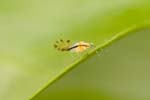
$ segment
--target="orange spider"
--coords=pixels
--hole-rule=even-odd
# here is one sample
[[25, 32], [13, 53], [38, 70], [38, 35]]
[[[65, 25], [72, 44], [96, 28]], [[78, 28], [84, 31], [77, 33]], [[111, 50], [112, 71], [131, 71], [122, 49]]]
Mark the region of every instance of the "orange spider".
[[82, 41], [76, 43], [72, 45], [70, 44], [70, 40], [65, 41], [61, 39], [58, 41], [56, 41], [56, 43], [54, 45], [55, 48], [60, 51], [67, 51], [78, 52], [76, 53], [82, 52], [88, 49], [89, 48], [93, 47], [94, 46], [93, 43], [90, 43]]

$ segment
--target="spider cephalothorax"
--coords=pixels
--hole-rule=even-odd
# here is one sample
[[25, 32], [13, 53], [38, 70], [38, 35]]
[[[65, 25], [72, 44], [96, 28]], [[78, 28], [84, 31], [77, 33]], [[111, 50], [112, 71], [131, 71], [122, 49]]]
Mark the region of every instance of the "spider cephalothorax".
[[60, 51], [68, 51], [68, 49], [70, 46], [70, 40], [67, 40], [65, 41], [61, 39], [55, 42], [57, 43], [54, 44], [54, 48], [55, 48]]

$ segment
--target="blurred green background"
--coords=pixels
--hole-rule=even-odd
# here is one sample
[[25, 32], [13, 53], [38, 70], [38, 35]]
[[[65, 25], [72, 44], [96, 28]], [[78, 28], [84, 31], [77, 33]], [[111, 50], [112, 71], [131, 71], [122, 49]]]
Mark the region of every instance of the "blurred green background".
[[[113, 36], [120, 32], [129, 28], [133, 26], [139, 26], [143, 23], [150, 23], [150, 0], [84, 0], [20, 0], [1, 0], [0, 3], [0, 55], [0, 100], [27, 100], [43, 89], [46, 85], [53, 81], [56, 77], [60, 75], [67, 66], [71, 64], [79, 58], [74, 53], [73, 55], [67, 52], [65, 53], [61, 53], [57, 51], [52, 47], [55, 41], [61, 38], [66, 39], [70, 39], [73, 43], [77, 42], [81, 40], [89, 42], [93, 42], [97, 46], [105, 42]], [[113, 95], [117, 95], [122, 97], [120, 92], [117, 91], [115, 85], [114, 87], [115, 81], [112, 86], [106, 87], [100, 84], [99, 87], [98, 91], [101, 90], [102, 96], [109, 98], [108, 94]], [[83, 92], [76, 91], [78, 94], [80, 99], [82, 99], [81, 94], [86, 92], [94, 95], [87, 95], [87, 98], [102, 98], [96, 96], [101, 95], [94, 89], [93, 84], [99, 84], [91, 80], [91, 85], [92, 86], [88, 85], [91, 91], [81, 88]], [[91, 66], [95, 66], [100, 64], [98, 62], [102, 62], [108, 65], [106, 58], [103, 57], [101, 61], [99, 57], [97, 58], [92, 58], [84, 62], [82, 66], [87, 66], [87, 64]], [[52, 92], [53, 97], [56, 97], [55, 93], [64, 96], [67, 90], [62, 92], [62, 90], [56, 92]], [[113, 77], [104, 82], [103, 84], [107, 84], [115, 78]], [[95, 79], [100, 81], [101, 77], [105, 78], [107, 76], [102, 76], [100, 77], [95, 75]], [[133, 43], [133, 47], [142, 43], [139, 38], [138, 43]], [[140, 54], [136, 54], [137, 58], [148, 58], [146, 57], [140, 57]], [[118, 51], [118, 55], [123, 56], [122, 52], [124, 51], [120, 50], [120, 54]], [[87, 73], [94, 73], [90, 75], [92, 75], [96, 72], [84, 71]], [[95, 65], [89, 60], [93, 60], [96, 61]], [[149, 38], [148, 36], [142, 35], [141, 37]], [[115, 59], [108, 58], [114, 62]], [[131, 60], [129, 56], [128, 60], [132, 62], [132, 58]], [[145, 56], [148, 56], [148, 52], [146, 52]], [[90, 79], [83, 80], [89, 82]], [[85, 83], [81, 81], [81, 86]], [[126, 79], [122, 78], [121, 82]], [[117, 60], [121, 60], [124, 61], [123, 58]], [[116, 61], [118, 65], [120, 61]], [[122, 62], [121, 66], [125, 66]], [[118, 70], [121, 68], [113, 68]], [[68, 92], [73, 95], [74, 95], [74, 91], [73, 93]], [[123, 96], [126, 98], [131, 96]], [[112, 67], [116, 67], [113, 64]], [[133, 90], [133, 93], [137, 94]], [[103, 72], [107, 73], [105, 70]], [[75, 75], [76, 78], [79, 77]], [[110, 92], [114, 90], [115, 92]], [[146, 46], [148, 47], [148, 43]], [[80, 89], [80, 87], [76, 89]], [[126, 93], [128, 94], [128, 90]]]
[[89, 100], [149, 100], [150, 98], [150, 85], [149, 87], [150, 81], [150, 77], [149, 79], [150, 73], [149, 74], [150, 68], [150, 60], [149, 62], [150, 57], [149, 50], [150, 52], [150, 47], [149, 45], [150, 41], [149, 36], [150, 38], [150, 30], [142, 30], [138, 32], [135, 32], [113, 44], [107, 48], [103, 49], [103, 51], [99, 54], [94, 55], [89, 59], [81, 64], [79, 66], [59, 80], [50, 86], [39, 95], [32, 100]]

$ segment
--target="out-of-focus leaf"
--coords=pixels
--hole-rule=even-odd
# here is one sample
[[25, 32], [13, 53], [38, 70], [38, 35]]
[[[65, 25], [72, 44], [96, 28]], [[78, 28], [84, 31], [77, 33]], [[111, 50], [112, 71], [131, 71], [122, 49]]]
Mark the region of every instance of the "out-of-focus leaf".
[[149, 47], [150, 39], [150, 30], [141, 30], [143, 31], [135, 32], [116, 42], [111, 45], [98, 54], [93, 55], [91, 58], [82, 63], [76, 68], [75, 69], [53, 84], [48, 88], [42, 92], [33, 99], [31, 100], [87, 100], [149, 100], [150, 98], [149, 91], [150, 93], [150, 85], [149, 87], [150, 81], [149, 77], [150, 75], [149, 71], [150, 69], [150, 61], [149, 63], [150, 55], [149, 53], [150, 49], [150, 45]]
[[63, 73], [64, 69], [78, 59], [78, 56], [74, 55], [72, 56], [69, 52], [63, 53], [57, 51], [53, 48], [53, 44], [58, 38], [70, 39], [73, 43], [81, 40], [86, 41], [92, 42], [96, 45], [100, 45], [116, 34], [133, 26], [139, 26], [144, 23], [146, 27], [149, 22], [150, 16], [150, 4], [148, 0], [113, 0], [115, 1], [107, 0], [104, 1], [100, 0], [37, 0], [1, 0], [0, 3], [0, 53], [0, 100], [26, 100], [31, 97], [35, 95], [52, 82], [59, 76]]

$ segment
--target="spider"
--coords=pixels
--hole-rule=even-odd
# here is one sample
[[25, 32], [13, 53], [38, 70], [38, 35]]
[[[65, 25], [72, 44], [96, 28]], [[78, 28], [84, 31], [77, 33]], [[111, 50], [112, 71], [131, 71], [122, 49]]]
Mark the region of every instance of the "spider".
[[80, 53], [78, 52], [83, 52], [89, 48], [93, 47], [94, 46], [93, 43], [90, 43], [82, 41], [76, 43], [72, 45], [70, 44], [70, 40], [67, 40], [65, 41], [61, 39], [55, 42], [57, 43], [54, 44], [54, 48], [55, 48], [59, 51], [70, 51]]

